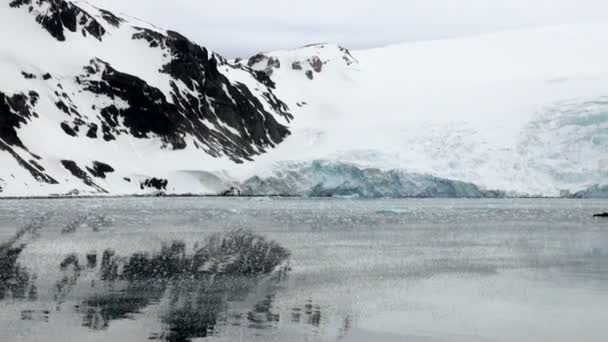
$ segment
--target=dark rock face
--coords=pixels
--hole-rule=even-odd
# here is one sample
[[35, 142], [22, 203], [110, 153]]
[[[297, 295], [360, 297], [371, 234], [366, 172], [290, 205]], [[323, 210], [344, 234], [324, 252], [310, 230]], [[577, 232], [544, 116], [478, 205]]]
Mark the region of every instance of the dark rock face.
[[43, 13], [36, 12], [36, 21], [44, 27], [53, 37], [59, 41], [66, 41], [65, 30], [76, 32], [80, 29], [83, 36], [90, 35], [101, 41], [103, 36], [106, 32], [104, 28], [94, 18], [84, 11], [70, 2], [62, 0], [13, 0], [9, 5], [13, 8], [28, 7], [29, 12], [33, 12], [43, 6], [48, 6], [48, 9]]
[[18, 164], [31, 174], [33, 178], [40, 182], [50, 184], [59, 184], [56, 180], [41, 170], [30, 162], [28, 162], [24, 159], [10, 146], [0, 140], [0, 151], [4, 151], [8, 153], [15, 159]]
[[67, 160], [60, 161], [64, 167], [74, 176], [82, 180], [84, 184], [93, 188], [98, 191], [102, 193], [106, 193], [108, 192], [93, 182], [89, 175], [84, 171], [73, 161]]
[[[184, 131], [196, 137], [206, 149], [207, 153], [214, 156], [227, 155], [236, 162], [250, 159], [254, 155], [259, 154], [251, 145], [257, 146], [262, 152], [269, 147], [273, 147], [289, 135], [288, 129], [277, 122], [273, 116], [266, 110], [258, 97], [254, 96], [246, 86], [240, 83], [234, 84], [228, 80], [224, 74], [219, 71], [219, 67], [236, 68], [215, 55], [211, 56], [206, 49], [193, 43], [178, 33], [169, 31], [166, 36], [146, 29], [141, 29], [139, 33], [133, 36], [133, 39], [144, 39], [149, 42], [151, 47], [165, 48], [173, 58], [170, 62], [162, 67], [161, 71], [183, 82], [190, 91], [197, 92], [198, 96], [184, 95], [173, 82], [172, 102], [176, 104], [174, 119], [182, 121], [185, 117], [185, 122], [172, 122], [178, 126], [177, 131]], [[263, 94], [264, 100], [271, 105], [272, 109], [288, 120], [292, 119], [287, 106], [269, 91]], [[275, 84], [263, 73], [250, 72], [256, 79], [271, 89]], [[201, 118], [213, 124], [213, 129], [201, 123]], [[172, 141], [181, 142], [175, 137]], [[231, 127], [234, 131], [226, 128], [225, 126]]]
[[279, 69], [281, 66], [280, 60], [277, 58], [272, 57], [270, 58], [269, 58], [267, 66], [269, 68], [274, 68]]
[[599, 218], [608, 218], [608, 212], [603, 213], [594, 215], [594, 217]]
[[64, 122], [61, 123], [61, 128], [63, 129], [65, 133], [73, 137], [76, 137], [77, 135], [76, 131], [71, 127], [70, 127], [68, 123]]
[[[252, 70], [251, 72], [259, 82], [272, 89], [276, 89], [276, 84], [265, 71], [260, 71]], [[283, 110], [288, 110], [286, 109], [288, 108], [284, 107], [277, 106], [277, 108], [281, 108]]]
[[248, 66], [251, 67], [267, 58], [268, 57], [261, 53], [259, 53], [249, 59], [247, 63]]
[[28, 151], [18, 136], [17, 131], [21, 126], [27, 124], [27, 121], [34, 117], [38, 117], [38, 114], [33, 111], [33, 108], [37, 103], [39, 96], [36, 92], [30, 91], [28, 95], [20, 94], [16, 94], [12, 96], [8, 96], [0, 91], [0, 151], [4, 151], [8, 153], [16, 160], [18, 164], [29, 172], [37, 181], [52, 184], [57, 184], [57, 181], [40, 170], [40, 168], [25, 160], [14, 148], [22, 149], [36, 159], [40, 159]]
[[[269, 89], [260, 96], [255, 96], [245, 85], [238, 83], [234, 84], [219, 71], [219, 65], [228, 68], [242, 68], [227, 64], [221, 57], [209, 54], [207, 50], [193, 43], [178, 33], [169, 31], [166, 35], [145, 28], [136, 28], [137, 32], [131, 38], [135, 40], [145, 40], [151, 48], [164, 49], [172, 58], [168, 64], [161, 66], [161, 71], [184, 83], [191, 93], [183, 92], [175, 82], [170, 83], [172, 90], [170, 99], [161, 91], [135, 76], [117, 70], [102, 60], [94, 59], [84, 68], [85, 73], [75, 78], [84, 91], [106, 96], [113, 101], [120, 99], [128, 104], [128, 108], [118, 108], [112, 105], [100, 109], [100, 115], [103, 120], [101, 127], [92, 122], [74, 120], [71, 130], [63, 130], [70, 135], [78, 132], [78, 126], [86, 125], [87, 138], [96, 138], [100, 127], [104, 141], [114, 141], [117, 136], [125, 134], [143, 139], [159, 136], [165, 146], [175, 150], [187, 148], [186, 136], [194, 137], [196, 147], [215, 157], [226, 156], [238, 163], [248, 160], [283, 141], [290, 133], [286, 127], [278, 123], [261, 101], [268, 103], [274, 112], [289, 120], [293, 118], [284, 104], [270, 90], [276, 85], [262, 72], [247, 70], [255, 78]], [[78, 111], [70, 105], [67, 94], [55, 103], [64, 113], [71, 114]]]
[[[100, 60], [93, 60], [89, 66], [85, 68], [86, 74], [82, 76], [81, 81], [84, 86], [85, 90], [95, 94], [108, 96], [112, 100], [122, 99], [129, 104], [128, 108], [119, 110], [116, 106], [112, 105], [101, 110], [101, 115], [112, 132], [116, 135], [123, 133], [119, 126], [119, 116], [123, 119], [125, 125], [128, 129], [128, 133], [138, 138], [148, 138], [151, 133], [156, 134], [174, 143], [174, 148], [183, 148], [185, 143], [179, 135], [178, 127], [180, 122], [179, 112], [175, 106], [168, 103], [166, 98], [161, 91], [148, 85], [145, 81], [130, 75], [116, 71], [106, 63]], [[88, 80], [95, 76], [101, 76], [101, 80]]]
[[90, 124], [89, 128], [86, 135], [90, 138], [92, 139], [96, 139], [97, 138], [97, 134], [98, 128], [97, 124]]
[[151, 48], [161, 47], [161, 48], [165, 49], [166, 47], [165, 43], [166, 37], [161, 33], [144, 28], [135, 28], [140, 31], [132, 35], [132, 40], [146, 40]]
[[357, 59], [353, 56], [349, 50], [343, 47], [339, 47], [341, 52], [344, 54], [342, 58], [348, 66], [358, 63]]
[[111, 167], [111, 166], [101, 162], [95, 161], [92, 168], [87, 167], [87, 170], [95, 177], [105, 179], [107, 173], [111, 173], [115, 172], [114, 168]]
[[166, 190], [168, 185], [168, 180], [164, 179], [150, 178], [140, 183], [140, 188], [141, 190], [150, 189], [155, 189], [160, 191], [162, 190]]
[[30, 92], [28, 97], [24, 94], [16, 94], [10, 97], [1, 92], [0, 93], [0, 139], [4, 141], [8, 145], [21, 147], [24, 148], [23, 144], [17, 134], [17, 129], [26, 123], [30, 118], [39, 116], [32, 110], [39, 98], [38, 94], [34, 92]]
[[[281, 62], [279, 58], [275, 57], [269, 57], [262, 53], [260, 53], [250, 58], [247, 62], [247, 65], [250, 69], [258, 64], [262, 64], [265, 60], [264, 70], [258, 70], [257, 72], [265, 75], [265, 77], [270, 78], [276, 69], [281, 69]], [[241, 64], [241, 59], [238, 59], [234, 62], [237, 64]], [[274, 88], [274, 84], [269, 87]], [[264, 83], [261, 79], [260, 81]]]
[[[313, 44], [302, 47], [309, 53], [309, 57], [304, 57], [300, 60], [294, 61], [290, 61], [292, 70], [297, 71], [302, 71], [309, 80], [314, 80], [316, 74], [322, 73], [326, 64], [330, 63], [343, 64], [349, 66], [359, 63], [352, 55], [349, 50], [339, 46], [332, 46], [325, 44]], [[259, 53], [248, 60], [246, 64], [249, 68], [253, 68], [271, 77], [275, 70], [281, 69], [281, 59], [275, 56]], [[338, 52], [339, 60], [332, 60], [336, 49]], [[327, 54], [321, 50], [335, 50]]]
[[[36, 92], [12, 94], [0, 93], [0, 150], [10, 154], [39, 181], [55, 184], [56, 180], [46, 174], [41, 164], [47, 166], [39, 157], [34, 157], [19, 136], [19, 130], [40, 114], [47, 118], [59, 114], [61, 119], [49, 126], [77, 139], [98, 139], [100, 144], [115, 141], [124, 136], [140, 139], [160, 139], [163, 149], [181, 150], [191, 146], [212, 157], [226, 157], [238, 164], [251, 159], [282, 142], [291, 133], [284, 123], [293, 119], [288, 107], [273, 94], [275, 84], [265, 72], [253, 70], [245, 66], [231, 64], [221, 57], [194, 43], [178, 33], [129, 26], [129, 21], [104, 10], [86, 10], [75, 2], [63, 0], [9, 0], [9, 7], [16, 11], [24, 11], [48, 32], [50, 41], [65, 41], [70, 39], [71, 32], [103, 43], [98, 45], [102, 48], [108, 33], [128, 29], [134, 45], [145, 43], [152, 49], [151, 54], [163, 53], [164, 61], [158, 65], [158, 72], [169, 76], [166, 85], [153, 85], [125, 70], [118, 70], [107, 62], [96, 58], [81, 67], [83, 71], [80, 75], [73, 75], [77, 87], [61, 83], [66, 75], [56, 78], [52, 76], [54, 69], [37, 73], [21, 72], [24, 78], [36, 83], [36, 87], [48, 87], [49, 93], [44, 93], [44, 104], [51, 100], [55, 108], [35, 107], [40, 97]], [[108, 165], [79, 166], [67, 159], [61, 163], [67, 171], [92, 188], [104, 192], [91, 178], [104, 178], [112, 168]], [[247, 73], [258, 82], [251, 89], [230, 77], [234, 72]], [[281, 61], [275, 58], [268, 60], [269, 67], [279, 68]], [[66, 54], [72, 46], [66, 42]], [[23, 156], [23, 151], [33, 156]], [[149, 183], [156, 188], [158, 184]]]
[[23, 71], [21, 74], [22, 74], [22, 76], [26, 79], [36, 79], [36, 75]]
[[103, 19], [108, 23], [113, 26], [118, 28], [124, 21], [123, 19], [118, 17], [112, 13], [106, 10], [101, 9], [99, 10]]
[[308, 61], [311, 66], [315, 72], [319, 73], [321, 72], [323, 67], [323, 63], [319, 57], [318, 56], [314, 56]]

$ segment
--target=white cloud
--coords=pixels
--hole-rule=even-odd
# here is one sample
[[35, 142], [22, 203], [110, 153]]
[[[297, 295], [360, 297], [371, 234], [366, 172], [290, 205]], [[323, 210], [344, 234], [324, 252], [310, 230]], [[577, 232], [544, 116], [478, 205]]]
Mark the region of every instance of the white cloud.
[[161, 26], [179, 31], [211, 49], [229, 56], [247, 56], [259, 51], [295, 47], [315, 42], [335, 42], [352, 49], [378, 46], [396, 42], [434, 39], [475, 34], [522, 27], [555, 25], [585, 21], [608, 19], [608, 2], [604, 0], [309, 0], [297, 2], [285, 0], [234, 0], [228, 1], [186, 0], [88, 0], [95, 5], [142, 18]]

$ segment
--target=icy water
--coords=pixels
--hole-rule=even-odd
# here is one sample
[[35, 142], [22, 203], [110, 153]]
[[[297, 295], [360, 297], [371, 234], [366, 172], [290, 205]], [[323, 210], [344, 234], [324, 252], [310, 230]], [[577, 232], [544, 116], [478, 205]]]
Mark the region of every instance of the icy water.
[[[278, 341], [608, 341], [608, 219], [593, 218], [592, 214], [608, 211], [608, 201], [544, 200], [336, 200], [171, 198], [167, 199], [49, 200], [0, 201], [0, 341]], [[147, 260], [165, 247], [157, 263], [169, 265], [170, 255], [193, 253], [214, 233], [233, 231], [244, 228], [278, 242], [292, 253], [275, 271], [254, 277], [230, 276], [226, 268], [205, 269], [205, 277], [172, 276], [172, 266], [152, 271]], [[14, 244], [14, 235], [24, 227], [32, 228]]]

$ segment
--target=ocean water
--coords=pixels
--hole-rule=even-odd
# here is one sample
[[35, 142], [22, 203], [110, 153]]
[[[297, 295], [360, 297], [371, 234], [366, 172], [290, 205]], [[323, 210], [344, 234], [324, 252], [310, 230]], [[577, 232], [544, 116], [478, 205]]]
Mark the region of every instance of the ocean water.
[[[607, 341], [608, 330], [608, 220], [591, 217], [596, 213], [608, 211], [608, 201], [529, 199], [503, 200], [400, 200], [187, 198], [131, 198], [123, 199], [35, 200], [0, 200], [0, 341], [420, 341]], [[238, 257], [227, 256], [213, 265], [197, 268], [204, 276], [186, 273], [174, 274], [170, 255], [194, 255], [217, 234], [245, 231], [273, 240], [291, 252], [273, 271], [232, 275], [228, 265]], [[267, 254], [245, 261], [255, 266]], [[196, 260], [183, 257], [178, 263]]]

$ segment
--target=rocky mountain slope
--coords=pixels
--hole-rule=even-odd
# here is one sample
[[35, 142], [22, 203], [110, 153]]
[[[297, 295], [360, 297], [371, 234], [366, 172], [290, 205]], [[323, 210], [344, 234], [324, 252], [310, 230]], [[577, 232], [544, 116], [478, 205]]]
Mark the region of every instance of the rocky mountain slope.
[[135, 193], [148, 187], [161, 188], [153, 179], [170, 170], [162, 156], [181, 151], [190, 158], [199, 158], [202, 167], [206, 159], [221, 159], [234, 163], [242, 163], [273, 148], [289, 135], [288, 123], [293, 119], [287, 106], [273, 94], [275, 84], [263, 73], [232, 64], [176, 32], [162, 30], [137, 20], [120, 17], [82, 2], [73, 3], [61, 0], [4, 0], [0, 5], [0, 33], [3, 43], [0, 53], [0, 157], [3, 194], [26, 195], [65, 193], [74, 190], [79, 193]]

